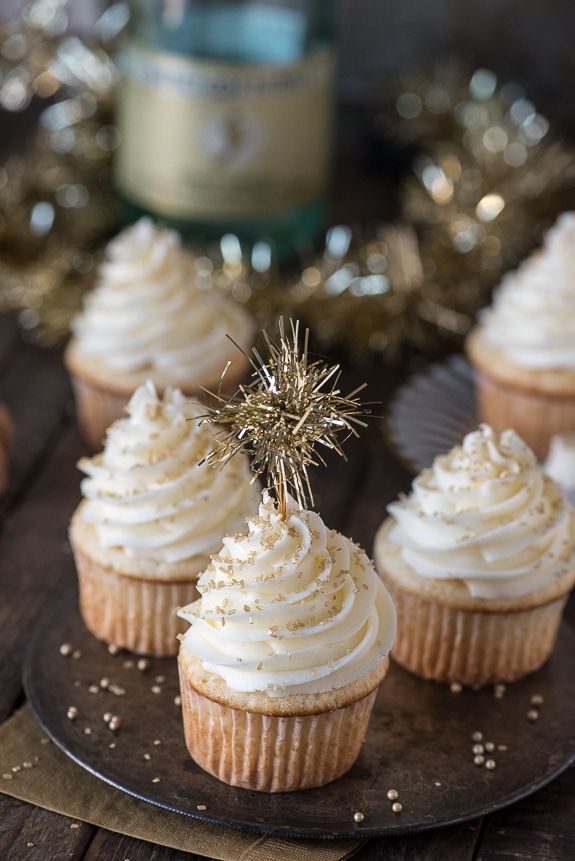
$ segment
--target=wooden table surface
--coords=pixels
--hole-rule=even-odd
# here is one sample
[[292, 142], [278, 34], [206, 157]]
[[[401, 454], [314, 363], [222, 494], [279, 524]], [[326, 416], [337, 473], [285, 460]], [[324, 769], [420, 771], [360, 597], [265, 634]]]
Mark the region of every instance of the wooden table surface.
[[[58, 352], [43, 350], [21, 340], [14, 319], [0, 316], [0, 398], [9, 408], [16, 426], [10, 489], [0, 500], [0, 723], [22, 704], [21, 664], [30, 631], [50, 601], [74, 580], [75, 571], [67, 540], [68, 520], [79, 500], [79, 474], [74, 465], [84, 451], [75, 426], [69, 383]], [[441, 831], [398, 838], [373, 840], [355, 856], [361, 861], [432, 861], [487, 861], [493, 859], [544, 859], [548, 861], [572, 861], [575, 857], [575, 769], [571, 768], [553, 783], [526, 800], [490, 817]], [[71, 830], [70, 820], [0, 794], [0, 860], [9, 861], [47, 861], [69, 859], [92, 861], [184, 861], [193, 856], [115, 834], [86, 824]], [[328, 524], [357, 539], [370, 553], [374, 532], [384, 516], [386, 504], [409, 485], [410, 478], [385, 447], [375, 422], [361, 440], [348, 446], [349, 462], [338, 461], [314, 476], [316, 506]], [[343, 375], [350, 388], [367, 373], [369, 399], [386, 401], [398, 375], [380, 368], [362, 373], [358, 369]], [[570, 619], [575, 621], [572, 601]]]

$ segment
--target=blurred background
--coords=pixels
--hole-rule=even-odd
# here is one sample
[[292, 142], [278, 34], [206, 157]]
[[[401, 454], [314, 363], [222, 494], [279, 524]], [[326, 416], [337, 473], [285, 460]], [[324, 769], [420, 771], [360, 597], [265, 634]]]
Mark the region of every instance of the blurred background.
[[[25, 334], [46, 344], [61, 342], [84, 291], [93, 283], [102, 244], [123, 225], [146, 213], [179, 229], [197, 250], [198, 282], [206, 289], [222, 289], [246, 304], [265, 326], [280, 313], [297, 314], [308, 322], [322, 346], [343, 348], [353, 356], [375, 355], [392, 363], [408, 349], [428, 353], [458, 344], [503, 274], [532, 250], [557, 215], [575, 204], [575, 97], [575, 5], [569, 0], [418, 0], [258, 0], [230, 3], [176, 0], [135, 0], [130, 4], [88, 0], [3, 0], [0, 39], [0, 258], [0, 308], [17, 310]], [[244, 87], [263, 87], [261, 76], [247, 82], [245, 66], [257, 61], [276, 89], [318, 86], [285, 111], [280, 96], [265, 103], [268, 120], [236, 109], [210, 130], [211, 161], [197, 159], [202, 144], [190, 122], [171, 127], [171, 119], [199, 82], [196, 61], [229, 64]], [[150, 95], [154, 87], [180, 87], [180, 101], [162, 105]], [[327, 65], [318, 66], [321, 51], [337, 53], [334, 100]], [[194, 194], [183, 181], [182, 152], [193, 153]], [[266, 123], [276, 123], [274, 151], [264, 152], [259, 138]], [[257, 176], [246, 169], [250, 147], [268, 172]], [[214, 17], [215, 9], [241, 7], [243, 20]], [[287, 83], [272, 76], [277, 62], [295, 71]], [[286, 10], [298, 16], [299, 28], [276, 16]], [[165, 108], [171, 129], [161, 138]], [[203, 94], [201, 111], [212, 109]]]

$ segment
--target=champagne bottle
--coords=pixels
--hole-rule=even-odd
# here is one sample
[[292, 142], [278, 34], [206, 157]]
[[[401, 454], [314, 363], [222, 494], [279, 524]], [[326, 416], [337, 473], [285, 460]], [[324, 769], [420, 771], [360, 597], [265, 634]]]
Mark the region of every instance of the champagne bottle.
[[209, 239], [233, 232], [244, 242], [270, 241], [280, 256], [287, 256], [295, 247], [310, 243], [322, 226], [325, 216], [332, 136], [336, 0], [131, 0], [131, 19], [119, 61], [122, 75], [118, 107], [118, 122], [121, 138], [116, 165], [117, 186], [132, 218], [146, 212], [195, 239]]

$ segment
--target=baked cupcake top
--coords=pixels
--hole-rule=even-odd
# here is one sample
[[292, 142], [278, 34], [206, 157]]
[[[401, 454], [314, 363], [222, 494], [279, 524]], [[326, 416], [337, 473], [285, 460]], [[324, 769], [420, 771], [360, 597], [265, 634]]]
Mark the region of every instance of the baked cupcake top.
[[515, 271], [506, 275], [494, 296], [493, 304], [480, 315], [480, 325], [483, 336], [507, 355], [511, 361], [522, 367], [539, 370], [575, 368], [575, 212], [567, 212], [560, 216], [556, 223], [546, 236], [543, 248], [534, 253]]
[[466, 435], [461, 446], [454, 447], [447, 455], [436, 458], [432, 467], [423, 471], [413, 484], [411, 493], [387, 507], [395, 522], [388, 533], [388, 540], [399, 548], [403, 561], [420, 577], [464, 583], [471, 596], [492, 599], [507, 599], [529, 594], [545, 587], [563, 574], [575, 551], [575, 512], [566, 500], [562, 489], [549, 477], [544, 474], [532, 452], [514, 431], [508, 429], [498, 436], [488, 425], [482, 425], [479, 430]]
[[108, 548], [119, 548], [128, 556], [168, 563], [174, 563], [215, 552], [228, 531], [240, 528], [248, 514], [257, 511], [259, 492], [252, 479], [247, 458], [243, 455], [234, 456], [224, 468], [216, 470], [201, 461], [214, 445], [215, 428], [198, 420], [203, 410], [176, 389], [167, 387], [163, 397], [159, 397], [153, 383], [147, 382], [134, 393], [127, 407], [128, 417], [115, 422], [108, 431], [104, 451], [94, 457], [81, 459], [78, 466], [88, 477], [82, 480], [81, 489], [86, 500], [81, 509], [83, 519], [95, 528], [100, 546]]
[[237, 360], [238, 352], [226, 335], [247, 350], [253, 337], [253, 324], [243, 309], [224, 297], [198, 289], [195, 283], [192, 257], [183, 247], [177, 232], [158, 227], [148, 218], [142, 218], [134, 225], [124, 230], [108, 244], [95, 289], [86, 296], [83, 311], [73, 322], [75, 345], [82, 355], [101, 361], [122, 375], [143, 374], [142, 383], [149, 376], [160, 385], [177, 384], [188, 388], [217, 381], [228, 360]]
[[182, 647], [203, 662], [204, 669], [223, 678], [229, 689], [244, 692], [262, 691], [274, 696], [331, 691], [356, 681], [372, 671], [391, 648], [395, 634], [395, 611], [390, 597], [365, 553], [355, 543], [325, 526], [318, 514], [301, 509], [289, 498], [285, 520], [270, 497], [265, 493], [257, 515], [247, 520], [247, 532], [224, 538], [223, 546], [197, 582], [201, 598], [178, 612], [191, 626], [182, 639]]

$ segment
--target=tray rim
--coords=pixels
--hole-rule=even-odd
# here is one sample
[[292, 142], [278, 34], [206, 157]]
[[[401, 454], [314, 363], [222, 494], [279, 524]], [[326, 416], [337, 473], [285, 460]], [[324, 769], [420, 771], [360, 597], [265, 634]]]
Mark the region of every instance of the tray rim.
[[[34, 632], [25, 652], [22, 673], [23, 685], [27, 700], [39, 725], [53, 743], [79, 766], [112, 787], [132, 797], [161, 809], [213, 825], [260, 834], [278, 835], [297, 840], [318, 840], [390, 837], [427, 832], [469, 822], [497, 812], [525, 799], [550, 783], [575, 763], [575, 744], [569, 757], [541, 779], [533, 782], [511, 796], [481, 806], [472, 812], [443, 820], [416, 824], [404, 824], [399, 820], [383, 827], [377, 826], [351, 824], [340, 831], [324, 830], [317, 828], [295, 828], [291, 826], [268, 826], [222, 818], [196, 809], [183, 809], [154, 797], [152, 792], [148, 795], [124, 785], [75, 754], [44, 720], [37, 701], [33, 677], [33, 662], [36, 649], [39, 645], [44, 628], [48, 626], [51, 619], [61, 611], [63, 605], [71, 604], [78, 615], [77, 590], [75, 586], [55, 596]], [[575, 628], [563, 618], [560, 630], [567, 629], [575, 638]], [[295, 793], [281, 793], [286, 795], [305, 794], [306, 789]]]

